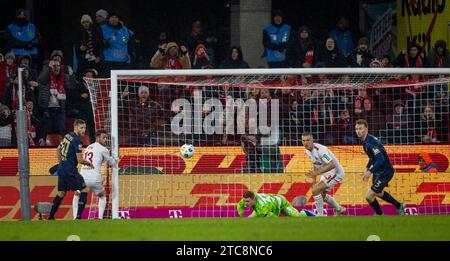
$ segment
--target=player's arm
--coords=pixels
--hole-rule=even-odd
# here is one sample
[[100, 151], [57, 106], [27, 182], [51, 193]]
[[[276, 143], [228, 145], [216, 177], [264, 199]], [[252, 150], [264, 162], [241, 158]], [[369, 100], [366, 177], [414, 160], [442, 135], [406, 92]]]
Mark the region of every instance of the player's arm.
[[94, 168], [94, 165], [89, 161], [84, 159], [81, 152], [77, 153], [76, 154], [77, 160], [79, 164], [85, 165], [88, 166], [92, 168]]
[[57, 148], [57, 153], [58, 163], [60, 163], [62, 158], [61, 157], [61, 144], [59, 144]]
[[334, 162], [332, 161], [331, 160], [328, 164], [323, 167], [319, 169], [315, 169], [314, 171], [310, 171], [307, 175], [310, 177], [315, 177], [327, 172], [335, 168], [336, 167]]
[[245, 203], [243, 199], [242, 200], [238, 202], [237, 206], [237, 210], [240, 217], [242, 217], [244, 213], [244, 209]]
[[324, 150], [320, 149], [319, 151], [320, 157], [323, 162], [327, 163], [325, 166], [319, 169], [315, 169], [314, 171], [310, 171], [307, 175], [310, 177], [314, 177], [320, 175], [329, 171], [335, 168], [336, 166], [330, 154], [327, 149]]
[[112, 157], [109, 155], [109, 151], [108, 150], [104, 150], [102, 153], [103, 159], [106, 160], [109, 166], [114, 166], [118, 163], [118, 159], [116, 159]]
[[373, 164], [373, 159], [371, 158], [370, 157], [369, 161], [366, 166], [366, 170], [369, 170], [370, 168]]
[[370, 173], [375, 173], [385, 164], [387, 159], [385, 159], [385, 158], [380, 147], [381, 146], [375, 146], [372, 148], [374, 156], [373, 160], [373, 164], [372, 168], [369, 169]]

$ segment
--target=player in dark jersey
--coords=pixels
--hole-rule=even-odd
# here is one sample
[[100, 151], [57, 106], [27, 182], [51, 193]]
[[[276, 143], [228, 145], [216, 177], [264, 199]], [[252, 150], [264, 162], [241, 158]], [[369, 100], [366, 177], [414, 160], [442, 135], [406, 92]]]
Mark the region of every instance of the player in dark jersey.
[[59, 161], [58, 174], [58, 193], [53, 202], [53, 205], [48, 219], [54, 219], [54, 216], [60, 205], [68, 190], [75, 191], [77, 193], [81, 193], [79, 203], [79, 215], [80, 217], [84, 208], [87, 197], [86, 186], [83, 177], [78, 172], [77, 167], [78, 163], [94, 168], [94, 167], [90, 161], [83, 159], [82, 154], [82, 143], [79, 136], [84, 136], [86, 129], [85, 121], [77, 119], [74, 123], [74, 131], [65, 135], [57, 150], [57, 156]]
[[400, 215], [404, 215], [405, 204], [399, 202], [387, 192], [384, 189], [392, 178], [394, 174], [394, 169], [382, 144], [377, 138], [372, 135], [368, 134], [368, 124], [366, 120], [361, 119], [356, 122], [355, 130], [357, 135], [361, 140], [365, 153], [369, 156], [369, 161], [366, 167], [366, 170], [363, 176], [363, 181], [367, 182], [370, 176], [373, 175], [372, 180], [372, 185], [366, 195], [366, 199], [377, 215], [382, 215], [383, 213], [376, 197], [380, 198], [396, 207]]

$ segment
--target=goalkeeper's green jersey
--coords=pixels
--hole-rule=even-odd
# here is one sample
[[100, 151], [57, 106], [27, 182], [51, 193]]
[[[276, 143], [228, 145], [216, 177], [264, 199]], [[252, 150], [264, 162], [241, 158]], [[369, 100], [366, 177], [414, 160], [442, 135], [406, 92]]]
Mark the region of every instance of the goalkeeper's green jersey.
[[[290, 205], [284, 196], [273, 194], [261, 194], [255, 193], [256, 203], [254, 207], [253, 216], [258, 217], [269, 217], [273, 216], [278, 217], [282, 211], [283, 211]], [[243, 198], [237, 205], [237, 209], [239, 216], [243, 216], [245, 203]]]

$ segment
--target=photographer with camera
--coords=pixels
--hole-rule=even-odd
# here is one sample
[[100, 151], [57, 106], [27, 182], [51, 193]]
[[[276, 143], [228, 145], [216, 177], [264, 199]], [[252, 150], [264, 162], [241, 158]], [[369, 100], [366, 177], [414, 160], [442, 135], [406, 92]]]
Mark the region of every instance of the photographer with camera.
[[187, 48], [184, 46], [179, 47], [177, 43], [173, 42], [171, 42], [162, 45], [151, 59], [150, 67], [154, 69], [191, 69], [191, 64]]

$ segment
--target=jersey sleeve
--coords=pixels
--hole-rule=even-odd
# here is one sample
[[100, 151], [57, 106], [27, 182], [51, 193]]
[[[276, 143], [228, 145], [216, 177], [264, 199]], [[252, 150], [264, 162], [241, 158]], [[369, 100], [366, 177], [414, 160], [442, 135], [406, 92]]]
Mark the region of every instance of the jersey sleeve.
[[81, 140], [77, 138], [78, 139], [74, 139], [73, 142], [72, 141], [75, 151], [75, 153], [81, 153], [82, 151], [82, 144]]
[[102, 155], [103, 159], [107, 161], [107, 163], [111, 166], [115, 164], [115, 162], [113, 158], [109, 155], [109, 151], [107, 149], [103, 149], [102, 151]]
[[328, 149], [324, 147], [321, 147], [319, 151], [320, 156], [321, 160], [327, 164], [331, 162], [332, 160], [331, 154], [330, 153]]
[[370, 168], [370, 172], [373, 173], [377, 173], [380, 168], [385, 164], [386, 160], [382, 152], [381, 144], [379, 143], [375, 143], [375, 145], [368, 149], [371, 149], [373, 154], [373, 159], [371, 159], [371, 161], [373, 164], [372, 168]]
[[245, 203], [243, 199], [239, 201], [237, 205], [237, 210], [240, 217], [242, 217], [244, 213], [244, 207]]

